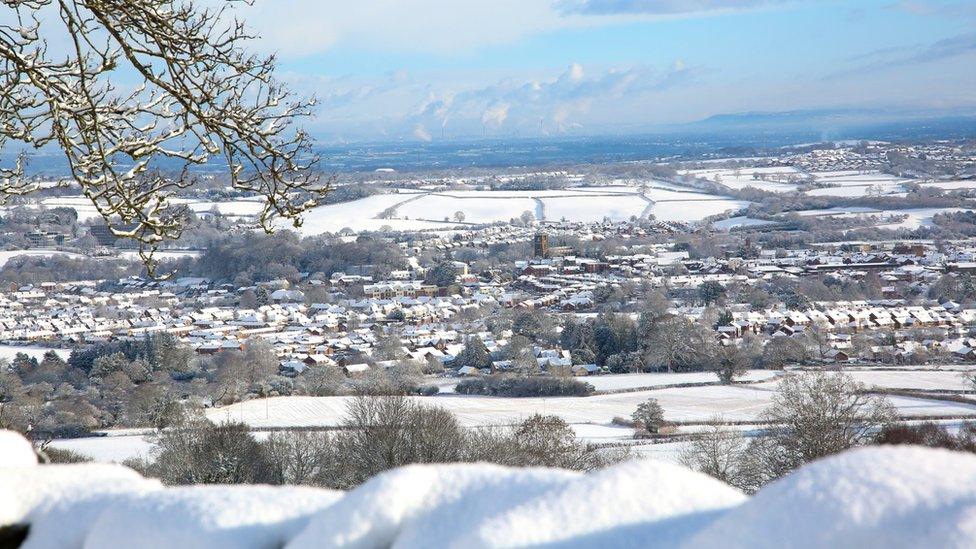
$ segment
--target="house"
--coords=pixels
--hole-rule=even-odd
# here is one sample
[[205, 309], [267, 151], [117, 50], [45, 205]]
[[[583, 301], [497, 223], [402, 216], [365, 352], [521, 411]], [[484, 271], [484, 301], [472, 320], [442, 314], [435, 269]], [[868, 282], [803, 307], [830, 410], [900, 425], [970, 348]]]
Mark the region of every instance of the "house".
[[578, 376], [585, 376], [594, 375], [600, 372], [600, 368], [595, 364], [581, 364], [573, 366], [572, 371], [573, 375]]
[[290, 360], [280, 363], [279, 369], [283, 375], [291, 377], [303, 373], [309, 366], [304, 362], [296, 360]]
[[966, 345], [962, 345], [952, 351], [953, 356], [960, 359], [969, 360], [976, 360], [976, 352], [973, 348]]
[[825, 359], [838, 363], [845, 362], [849, 362], [850, 358], [847, 352], [843, 350], [839, 349], [829, 349], [825, 354]]

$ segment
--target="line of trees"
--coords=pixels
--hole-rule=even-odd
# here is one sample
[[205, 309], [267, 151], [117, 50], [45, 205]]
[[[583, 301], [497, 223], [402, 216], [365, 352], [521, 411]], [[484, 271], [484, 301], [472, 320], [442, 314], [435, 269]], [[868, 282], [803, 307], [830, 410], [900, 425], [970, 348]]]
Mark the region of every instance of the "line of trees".
[[215, 424], [198, 417], [186, 418], [177, 425], [158, 433], [150, 460], [132, 460], [129, 465], [168, 484], [229, 483], [301, 484], [348, 489], [385, 470], [414, 463], [490, 462], [511, 466], [540, 466], [589, 471], [625, 459], [627, 451], [602, 449], [579, 441], [570, 427], [562, 420], [553, 416], [534, 415], [509, 427], [465, 429], [453, 414], [439, 407], [424, 405], [405, 397], [359, 397], [350, 401], [339, 429], [331, 432], [291, 431], [273, 433], [263, 440], [256, 439], [247, 426], [239, 423]]

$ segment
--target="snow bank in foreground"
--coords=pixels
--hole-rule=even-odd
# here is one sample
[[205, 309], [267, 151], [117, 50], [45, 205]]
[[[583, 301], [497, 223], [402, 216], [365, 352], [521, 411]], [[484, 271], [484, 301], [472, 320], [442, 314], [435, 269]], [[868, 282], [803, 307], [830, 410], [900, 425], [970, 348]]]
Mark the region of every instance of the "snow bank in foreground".
[[777, 548], [782, 547], [976, 547], [976, 457], [968, 454], [914, 447], [874, 447], [856, 450], [811, 464], [761, 490], [748, 502], [727, 513], [693, 539], [690, 546], [707, 547]]
[[676, 519], [687, 520], [697, 514], [696, 524], [708, 519], [713, 511], [741, 504], [746, 498], [741, 492], [705, 475], [664, 461], [640, 460], [622, 464], [594, 473], [497, 514], [458, 529], [459, 538], [453, 545], [459, 547], [516, 547], [564, 544], [587, 538], [594, 545], [608, 547], [644, 547], [652, 538], [656, 547], [674, 544], [682, 537], [672, 528]]
[[311, 516], [332, 504], [341, 497], [341, 493], [327, 490], [295, 487], [245, 486], [226, 486], [210, 485], [166, 489], [119, 502], [105, 509], [93, 524], [84, 546], [88, 549], [112, 549], [122, 547], [195, 549], [233, 547], [280, 548], [303, 529]]
[[0, 467], [8, 467], [31, 466], [37, 464], [37, 460], [36, 455], [30, 442], [15, 432], [0, 430]]
[[[0, 471], [0, 527], [17, 524], [31, 527], [24, 547], [147, 548], [414, 547], [679, 547], [686, 548], [751, 547], [976, 547], [976, 455], [912, 447], [877, 447], [857, 450], [811, 464], [763, 489], [751, 498], [715, 480], [675, 465], [649, 460], [633, 461], [586, 475], [554, 469], [517, 469], [481, 464], [409, 466], [384, 473], [348, 493], [308, 488], [255, 486], [206, 486], [165, 488], [124, 467], [105, 465], [22, 465], [6, 456]], [[0, 452], [21, 446], [8, 435], [0, 433]]]
[[482, 516], [490, 511], [499, 512], [505, 506], [512, 505], [578, 478], [578, 474], [560, 470], [532, 469], [513, 469], [487, 464], [456, 464], [444, 465], [408, 466], [379, 475], [349, 493], [332, 508], [315, 518], [306, 530], [289, 545], [289, 549], [332, 547], [359, 547], [363, 548], [396, 546], [413, 547], [444, 546], [440, 542], [452, 532], [457, 521], [467, 516]]
[[[95, 518], [99, 509], [116, 500], [115, 496], [159, 487], [158, 482], [144, 479], [132, 470], [121, 466], [100, 464], [74, 464], [0, 468], [0, 526], [14, 524], [39, 524], [34, 533], [39, 536], [57, 535], [65, 537], [59, 539], [83, 539], [91, 520]], [[57, 531], [48, 533], [46, 525]], [[63, 544], [51, 544], [52, 548]]]

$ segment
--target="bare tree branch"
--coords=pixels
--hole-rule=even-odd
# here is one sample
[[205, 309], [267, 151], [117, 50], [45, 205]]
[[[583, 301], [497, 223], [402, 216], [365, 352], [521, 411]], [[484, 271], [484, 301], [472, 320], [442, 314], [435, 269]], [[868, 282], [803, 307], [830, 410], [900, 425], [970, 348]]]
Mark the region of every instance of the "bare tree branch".
[[[315, 101], [295, 98], [273, 78], [275, 59], [248, 55], [243, 46], [253, 38], [232, 14], [233, 5], [243, 0], [225, 0], [218, 8], [202, 8], [190, 0], [0, 0], [7, 11], [2, 21], [17, 21], [0, 27], [0, 148], [10, 143], [37, 148], [52, 144], [64, 151], [72, 176], [117, 237], [139, 241], [143, 258], [152, 273], [154, 252], [163, 240], [179, 238], [187, 219], [187, 211], [169, 200], [179, 190], [196, 184], [189, 168], [219, 159], [227, 166], [233, 187], [266, 198], [258, 220], [264, 230], [272, 232], [276, 218], [285, 218], [300, 226], [302, 212], [321, 203], [333, 180], [319, 178], [309, 136], [293, 126], [296, 120], [309, 115]], [[26, 156], [21, 155], [12, 166], [0, 167], [0, 199], [34, 192], [38, 188], [24, 176]], [[54, 54], [48, 50], [48, 38], [64, 35], [70, 44], [64, 53]], [[160, 172], [162, 160], [180, 166], [177, 177], [166, 177]], [[112, 82], [136, 75], [141, 83], [133, 88]]]

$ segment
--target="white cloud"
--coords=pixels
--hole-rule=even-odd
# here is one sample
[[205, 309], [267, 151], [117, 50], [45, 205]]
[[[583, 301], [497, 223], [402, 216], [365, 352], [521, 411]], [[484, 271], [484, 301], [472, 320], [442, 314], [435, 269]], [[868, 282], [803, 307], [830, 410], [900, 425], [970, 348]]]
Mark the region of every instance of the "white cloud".
[[509, 103], [501, 102], [490, 104], [484, 112], [481, 119], [483, 125], [489, 128], [497, 128], [501, 126], [508, 117], [509, 110], [511, 105]]
[[422, 124], [416, 124], [413, 129], [412, 133], [413, 137], [422, 141], [428, 142], [432, 141], [432, 136]]
[[[533, 135], [569, 132], [616, 119], [632, 123], [633, 116], [617, 107], [623, 103], [643, 111], [639, 103], [653, 103], [656, 96], [695, 80], [702, 70], [676, 61], [672, 66], [660, 69], [644, 66], [587, 71], [576, 62], [562, 71], [534, 77], [503, 77], [488, 83], [460, 84], [458, 80], [445, 79], [449, 84], [419, 81], [414, 77], [403, 80], [389, 78], [374, 82], [361, 80], [321, 81], [322, 106], [311, 129], [330, 136], [368, 133], [425, 140], [432, 140], [434, 135], [452, 137], [490, 134], [505, 135]], [[595, 117], [590, 116], [595, 110], [600, 114]]]
[[340, 43], [363, 49], [430, 52], [451, 55], [478, 47], [510, 43], [529, 35], [584, 24], [584, 18], [563, 16], [553, 9], [552, 0], [499, 0], [471, 2], [452, 0], [361, 0], [354, 2], [331, 0], [256, 0], [253, 6], [239, 8], [239, 15], [261, 35], [264, 47], [287, 56], [300, 56], [324, 51]]

